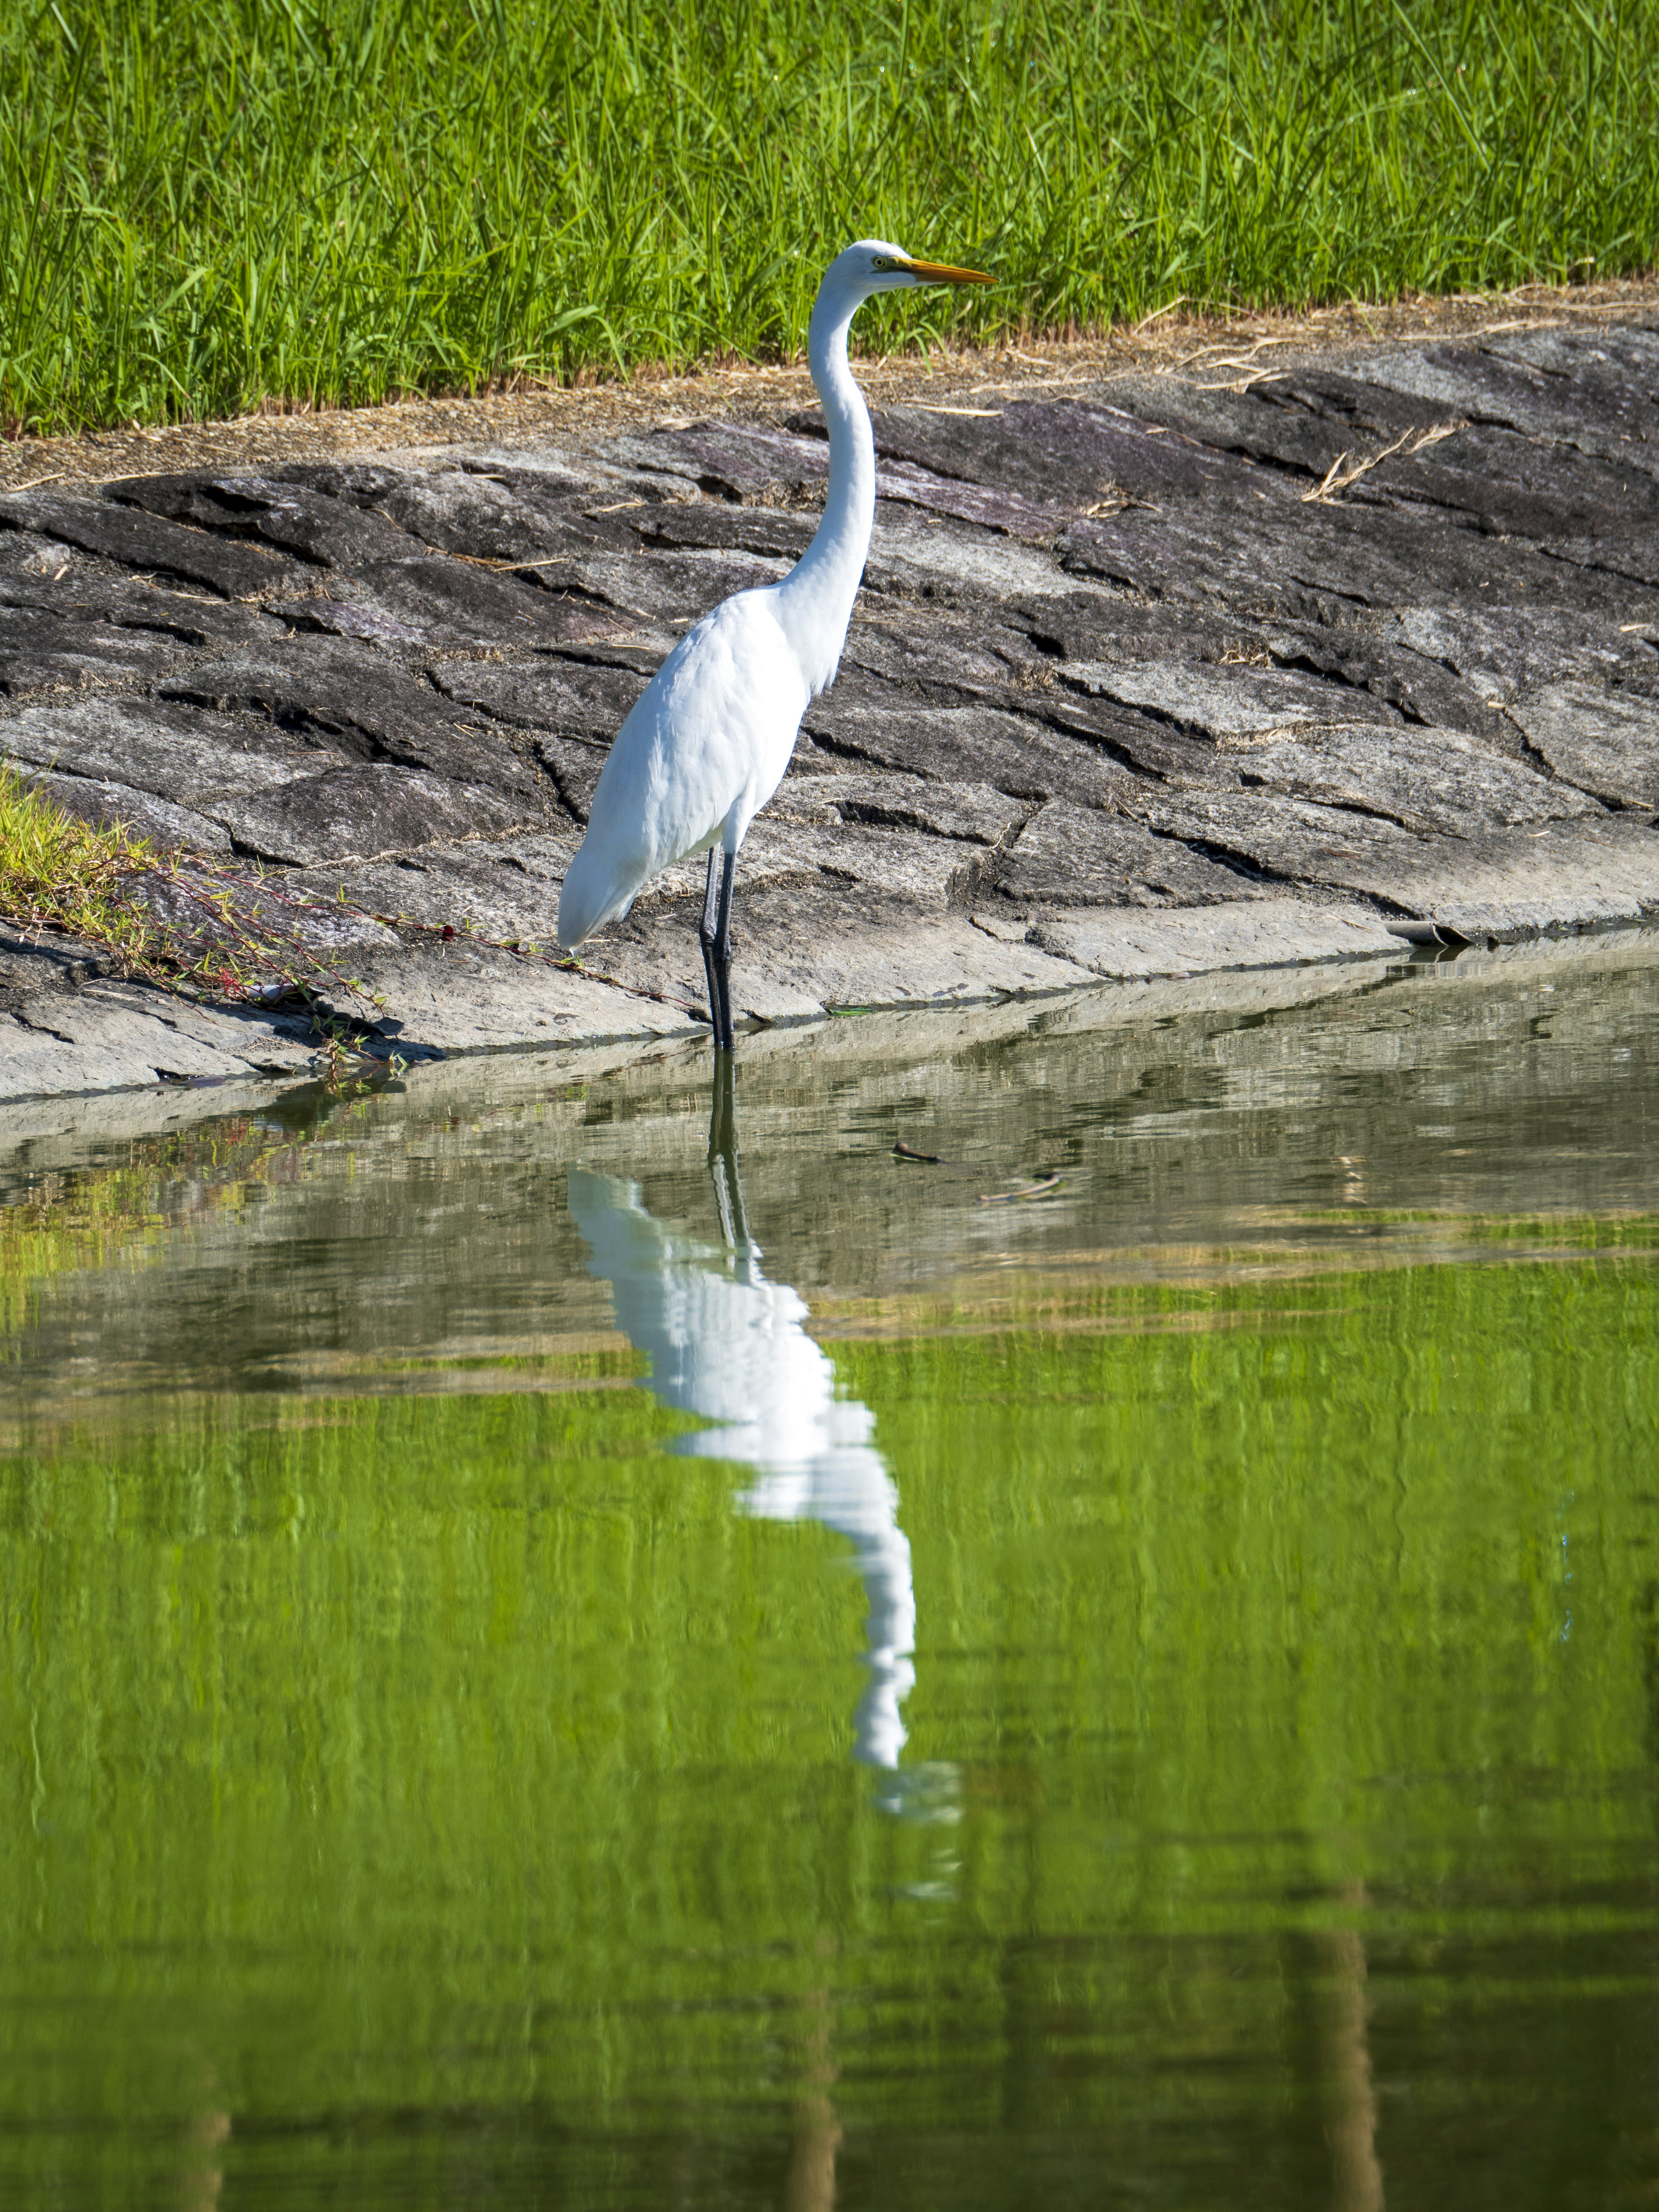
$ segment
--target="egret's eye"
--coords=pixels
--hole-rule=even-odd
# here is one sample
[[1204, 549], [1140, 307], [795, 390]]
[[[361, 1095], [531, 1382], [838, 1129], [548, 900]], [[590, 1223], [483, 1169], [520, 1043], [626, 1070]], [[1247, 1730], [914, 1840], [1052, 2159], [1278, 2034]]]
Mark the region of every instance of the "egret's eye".
[[872, 267], [874, 272], [885, 272], [896, 270], [899, 265], [892, 257], [878, 255], [872, 257]]

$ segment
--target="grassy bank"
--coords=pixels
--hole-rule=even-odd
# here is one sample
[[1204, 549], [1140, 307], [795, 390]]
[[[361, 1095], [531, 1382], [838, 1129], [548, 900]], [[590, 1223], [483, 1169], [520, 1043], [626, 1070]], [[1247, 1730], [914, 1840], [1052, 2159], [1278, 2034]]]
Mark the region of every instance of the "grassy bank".
[[13, 431], [234, 413], [271, 398], [320, 404], [724, 352], [785, 353], [799, 343], [818, 267], [847, 238], [869, 232], [993, 265], [1006, 282], [985, 297], [886, 310], [890, 344], [947, 315], [980, 334], [1138, 316], [1178, 296], [1282, 303], [1616, 272], [1650, 264], [1659, 239], [1659, 0], [1304, 0], [1200, 7], [1189, 0], [898, 0], [853, 11], [816, 0], [30, 0], [0, 16], [0, 416]]

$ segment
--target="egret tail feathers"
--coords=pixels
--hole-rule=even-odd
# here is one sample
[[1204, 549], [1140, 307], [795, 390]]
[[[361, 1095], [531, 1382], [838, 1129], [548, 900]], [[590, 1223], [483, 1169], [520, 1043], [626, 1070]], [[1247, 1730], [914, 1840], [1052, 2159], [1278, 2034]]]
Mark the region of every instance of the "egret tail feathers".
[[572, 860], [561, 891], [557, 924], [558, 944], [562, 952], [572, 953], [605, 924], [626, 915], [643, 883], [618, 881], [614, 870], [606, 868], [586, 842]]

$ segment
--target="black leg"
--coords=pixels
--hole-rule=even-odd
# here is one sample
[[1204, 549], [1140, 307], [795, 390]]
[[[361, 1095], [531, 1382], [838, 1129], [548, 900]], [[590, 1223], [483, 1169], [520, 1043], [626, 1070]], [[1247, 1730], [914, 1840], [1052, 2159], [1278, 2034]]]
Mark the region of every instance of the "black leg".
[[716, 921], [718, 847], [709, 850], [704, 902], [698, 931], [705, 969], [712, 1033], [717, 1048], [720, 1042], [720, 1005], [714, 956]]
[[735, 1060], [729, 1050], [717, 1053], [715, 1059], [708, 1158], [724, 1237], [728, 1247], [741, 1254], [749, 1251], [749, 1238], [738, 1172], [735, 1116]]
[[721, 1030], [715, 1042], [729, 1053], [736, 1048], [731, 1005], [731, 917], [735, 881], [735, 854], [724, 854], [720, 887], [717, 924], [713, 957], [720, 989]]

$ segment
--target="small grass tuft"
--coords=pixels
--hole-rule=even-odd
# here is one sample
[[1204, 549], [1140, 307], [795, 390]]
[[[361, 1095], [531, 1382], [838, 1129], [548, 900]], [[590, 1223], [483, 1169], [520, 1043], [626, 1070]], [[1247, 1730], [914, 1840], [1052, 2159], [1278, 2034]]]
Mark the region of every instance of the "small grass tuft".
[[29, 933], [46, 930], [71, 937], [110, 952], [125, 969], [143, 970], [155, 958], [155, 927], [131, 899], [132, 884], [155, 872], [159, 864], [146, 841], [134, 837], [125, 827], [95, 828], [69, 814], [28, 785], [16, 772], [0, 764], [0, 916]]
[[29, 935], [61, 934], [108, 954], [119, 974], [223, 1000], [273, 1003], [289, 994], [302, 1001], [329, 1037], [344, 1035], [324, 994], [341, 995], [368, 1010], [376, 1003], [362, 983], [319, 956], [304, 927], [310, 903], [289, 900], [261, 878], [242, 876], [217, 862], [183, 854], [161, 854], [124, 825], [94, 826], [69, 814], [6, 764], [0, 763], [0, 917]]

